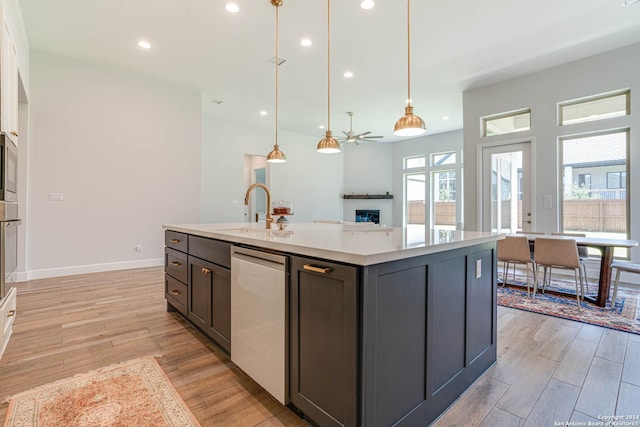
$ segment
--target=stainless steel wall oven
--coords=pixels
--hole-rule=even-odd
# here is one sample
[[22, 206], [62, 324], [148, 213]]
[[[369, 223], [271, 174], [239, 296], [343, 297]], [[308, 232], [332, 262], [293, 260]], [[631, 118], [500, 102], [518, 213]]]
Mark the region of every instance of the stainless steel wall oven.
[[17, 266], [17, 226], [22, 222], [18, 219], [17, 186], [17, 170], [18, 162], [17, 147], [10, 139], [3, 135], [0, 135], [0, 299], [4, 298], [9, 291], [12, 283], [15, 282], [15, 273]]

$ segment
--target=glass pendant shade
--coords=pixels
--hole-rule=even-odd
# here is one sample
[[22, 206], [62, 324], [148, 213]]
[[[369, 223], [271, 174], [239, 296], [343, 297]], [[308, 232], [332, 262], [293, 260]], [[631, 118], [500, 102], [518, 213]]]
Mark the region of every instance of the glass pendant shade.
[[320, 141], [317, 145], [317, 152], [325, 154], [332, 154], [341, 152], [340, 144], [336, 139], [332, 137], [332, 132], [328, 129], [324, 138], [320, 140]]
[[418, 116], [413, 113], [413, 106], [410, 105], [405, 107], [405, 115], [400, 118], [396, 123], [394, 129], [394, 134], [398, 136], [417, 136], [422, 134], [426, 132], [426, 126], [423, 120]]
[[278, 144], [274, 145], [274, 149], [270, 152], [269, 153], [267, 157], [267, 162], [274, 163], [284, 163], [288, 160], [286, 160], [286, 155], [281, 151], [280, 150]]

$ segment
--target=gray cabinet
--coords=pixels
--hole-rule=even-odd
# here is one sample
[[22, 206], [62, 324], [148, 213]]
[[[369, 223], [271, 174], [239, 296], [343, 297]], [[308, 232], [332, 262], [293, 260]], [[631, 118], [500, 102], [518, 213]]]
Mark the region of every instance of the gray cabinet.
[[169, 311], [178, 311], [205, 334], [227, 352], [230, 352], [230, 312], [231, 308], [230, 291], [230, 243], [172, 231], [165, 231], [165, 294]]
[[354, 267], [294, 256], [291, 260], [290, 325], [290, 393], [291, 403], [320, 426], [357, 426], [358, 414], [358, 362], [357, 358], [358, 340], [357, 328], [358, 324], [358, 269]]
[[230, 294], [230, 270], [215, 264], [189, 255], [189, 285], [190, 289], [188, 319], [229, 353], [230, 351], [230, 309], [231, 305]]

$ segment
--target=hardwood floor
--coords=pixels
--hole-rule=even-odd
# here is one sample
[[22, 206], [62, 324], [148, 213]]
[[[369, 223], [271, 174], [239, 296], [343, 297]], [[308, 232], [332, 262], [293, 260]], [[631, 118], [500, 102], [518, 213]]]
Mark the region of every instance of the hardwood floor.
[[[167, 312], [163, 292], [163, 268], [147, 268], [37, 280], [18, 284], [18, 314], [14, 324], [14, 333], [0, 364], [0, 398], [59, 379], [115, 363], [153, 354], [202, 426], [303, 426], [307, 424], [269, 395], [230, 362], [229, 358], [178, 315]], [[597, 416], [618, 415], [640, 415], [640, 336], [523, 311], [498, 307], [498, 361], [433, 425], [438, 426], [553, 426], [554, 422], [579, 421], [597, 422]], [[0, 417], [4, 417], [7, 406], [6, 402], [0, 404]]]

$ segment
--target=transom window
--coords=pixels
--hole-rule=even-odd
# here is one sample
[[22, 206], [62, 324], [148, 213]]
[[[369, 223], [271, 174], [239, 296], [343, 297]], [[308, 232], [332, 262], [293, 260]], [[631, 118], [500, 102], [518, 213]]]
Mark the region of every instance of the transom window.
[[417, 168], [426, 166], [426, 157], [424, 156], [417, 156], [415, 157], [408, 157], [404, 159], [404, 168], [407, 169]]
[[485, 137], [497, 135], [506, 134], [517, 132], [527, 131], [531, 129], [531, 112], [529, 109], [492, 116], [489, 116], [482, 118], [482, 136]]
[[589, 98], [575, 101], [570, 101], [559, 104], [559, 125], [561, 126], [592, 121], [605, 119], [622, 116], [630, 114], [630, 92], [626, 91], [621, 93], [594, 96]]

